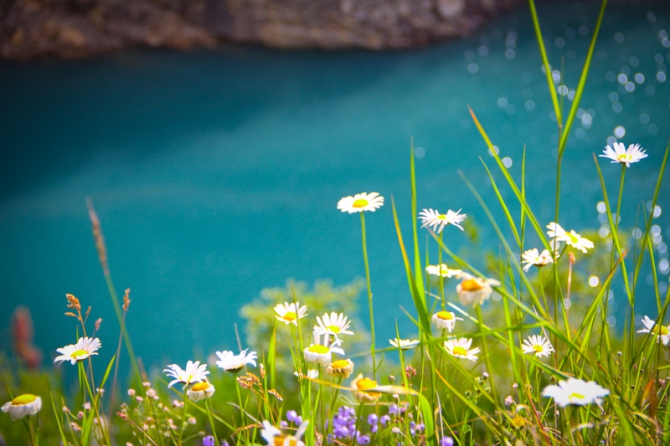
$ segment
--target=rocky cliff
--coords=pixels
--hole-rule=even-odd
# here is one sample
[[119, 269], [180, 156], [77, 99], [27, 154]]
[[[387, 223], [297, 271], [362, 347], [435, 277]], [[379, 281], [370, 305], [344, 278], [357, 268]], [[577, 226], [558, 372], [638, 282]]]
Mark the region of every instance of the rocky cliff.
[[176, 48], [212, 47], [223, 41], [250, 43], [282, 48], [317, 48], [334, 49], [355, 47], [370, 49], [405, 48], [468, 34], [488, 19], [512, 8], [524, 0], [0, 0], [0, 55], [5, 58], [24, 59], [49, 56], [64, 57], [79, 57], [136, 46]]

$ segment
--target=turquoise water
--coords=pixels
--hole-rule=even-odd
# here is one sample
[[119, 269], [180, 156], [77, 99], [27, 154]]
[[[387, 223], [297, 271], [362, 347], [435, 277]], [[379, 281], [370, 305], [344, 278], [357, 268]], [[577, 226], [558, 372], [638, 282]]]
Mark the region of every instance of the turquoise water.
[[[74, 321], [63, 316], [66, 292], [93, 306], [92, 319], [102, 317], [102, 346], [115, 346], [117, 327], [91, 236], [84, 197], [91, 196], [103, 224], [112, 272], [119, 292], [130, 286], [132, 301], [128, 322], [137, 352], [150, 364], [189, 360], [194, 353], [235, 347], [233, 324], [241, 322], [237, 310], [265, 287], [282, 286], [288, 277], [309, 282], [326, 277], [340, 285], [364, 274], [361, 254], [359, 218], [337, 212], [336, 203], [344, 195], [376, 190], [387, 198], [387, 205], [367, 218], [369, 251], [379, 339], [396, 336], [392, 323], [397, 316], [404, 334], [412, 334], [398, 307], [412, 308], [392, 222], [390, 199], [393, 195], [409, 230], [409, 144], [413, 136], [421, 158], [417, 159], [419, 207], [462, 209], [481, 226], [481, 249], [499, 249], [487, 219], [457, 172], [464, 172], [503, 220], [479, 158], [494, 165], [466, 110], [469, 103], [518, 177], [523, 146], [527, 147], [529, 198], [540, 221], [549, 223], [553, 216], [556, 127], [527, 8], [523, 7], [463, 40], [411, 51], [383, 52], [287, 52], [245, 47], [228, 47], [215, 51], [134, 51], [76, 61], [48, 61], [0, 64], [0, 140], [3, 144], [0, 183], [0, 279], [3, 295], [0, 320], [6, 322], [17, 304], [29, 305], [35, 319], [37, 343], [49, 356], [74, 338]], [[624, 205], [632, 208], [651, 197], [669, 132], [670, 97], [665, 67], [670, 66], [669, 5], [636, 7], [614, 3], [608, 10], [580, 114], [566, 152], [561, 223], [567, 228], [598, 229], [600, 189], [592, 157], [616, 134], [626, 143], [641, 143], [650, 157], [628, 170]], [[564, 56], [566, 85], [574, 90], [598, 10], [592, 5], [549, 3], [540, 4], [551, 62], [558, 68]], [[668, 231], [669, 181], [666, 176], [660, 200], [659, 228]], [[604, 163], [603, 167], [614, 197], [620, 168]], [[457, 250], [467, 239], [455, 230], [447, 232], [448, 244]], [[658, 239], [658, 262], [667, 259], [667, 246]], [[636, 215], [622, 215], [622, 226], [634, 227]], [[620, 73], [633, 81], [619, 83]], [[667, 284], [667, 261], [661, 280]], [[10, 349], [5, 335], [2, 348]]]

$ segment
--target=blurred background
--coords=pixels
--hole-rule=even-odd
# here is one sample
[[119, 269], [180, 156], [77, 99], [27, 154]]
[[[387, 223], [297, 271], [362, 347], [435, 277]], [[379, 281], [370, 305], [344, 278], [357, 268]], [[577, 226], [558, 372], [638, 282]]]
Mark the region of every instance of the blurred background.
[[[415, 138], [419, 206], [468, 213], [465, 234], [450, 226], [444, 234], [447, 246], [470, 254], [499, 253], [500, 244], [486, 216], [458, 173], [476, 185], [502, 226], [506, 225], [482, 162], [497, 170], [469, 115], [467, 105], [474, 109], [514, 178], [520, 179], [522, 152], [526, 148], [528, 198], [542, 224], [553, 221], [557, 132], [555, 119], [527, 3], [516, 1], [439, 0], [435, 1], [244, 2], [234, 1], [16, 1], [1, 1], [0, 122], [0, 281], [3, 293], [0, 320], [6, 327], [17, 305], [28, 306], [35, 324], [35, 345], [44, 351], [44, 365], [51, 363], [56, 348], [76, 341], [75, 320], [63, 316], [68, 292], [92, 308], [91, 321], [101, 317], [102, 356], [111, 357], [119, 331], [91, 233], [85, 197], [90, 197], [101, 221], [117, 293], [131, 287], [132, 304], [126, 321], [137, 353], [149, 366], [204, 358], [215, 350], [236, 349], [234, 324], [242, 324], [239, 309], [268, 287], [284, 287], [289, 279], [311, 283], [325, 278], [340, 286], [364, 275], [358, 216], [340, 213], [335, 206], [341, 197], [365, 191], [382, 193], [386, 206], [365, 216], [379, 344], [394, 336], [396, 317], [404, 338], [417, 332], [398, 307], [412, 308], [389, 203], [393, 196], [407, 237], [411, 228], [409, 166], [410, 143]], [[669, 230], [670, 180], [666, 174], [657, 209], [648, 208], [669, 136], [670, 106], [666, 66], [670, 65], [670, 4], [660, 1], [611, 1], [605, 16], [585, 92], [564, 159], [560, 223], [567, 229], [598, 231], [605, 220], [597, 205], [603, 198], [592, 155], [615, 141], [640, 144], [650, 156], [627, 171], [621, 227], [634, 237], [645, 212], [655, 212], [654, 245], [662, 292], [666, 292], [669, 268], [664, 234]], [[599, 2], [553, 1], [537, 2], [557, 91], [566, 109], [570, 107], [598, 13]], [[613, 201], [616, 197], [621, 167], [600, 159]], [[641, 288], [638, 311], [655, 310], [655, 300]], [[2, 329], [2, 350], [12, 351], [9, 328]]]

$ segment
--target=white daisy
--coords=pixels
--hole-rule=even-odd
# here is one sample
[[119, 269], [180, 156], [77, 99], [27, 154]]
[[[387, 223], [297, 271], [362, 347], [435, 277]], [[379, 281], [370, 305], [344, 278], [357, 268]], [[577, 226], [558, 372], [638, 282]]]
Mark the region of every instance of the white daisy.
[[321, 343], [321, 339], [320, 333], [314, 331], [314, 338], [315, 342], [308, 347], [304, 349], [304, 355], [306, 362], [315, 363], [327, 366], [332, 362], [332, 352], [341, 355], [345, 355], [344, 351], [337, 346], [342, 342], [337, 340], [328, 346], [328, 335], [325, 335], [323, 343]]
[[489, 298], [493, 291], [490, 285], [497, 286], [501, 284], [496, 280], [484, 278], [477, 278], [467, 273], [462, 273], [460, 277], [463, 279], [461, 283], [457, 285], [456, 289], [460, 302], [464, 305], [472, 304], [473, 305], [480, 305]]
[[54, 363], [68, 361], [70, 361], [73, 365], [77, 362], [85, 359], [92, 355], [97, 355], [97, 351], [101, 346], [101, 341], [97, 338], [92, 338], [84, 337], [79, 339], [77, 343], [73, 345], [68, 345], [62, 348], [58, 348], [57, 351], [60, 355], [54, 359]]
[[353, 335], [354, 333], [348, 329], [351, 323], [343, 313], [331, 312], [331, 315], [325, 314], [321, 317], [317, 316], [318, 325], [314, 325], [314, 330], [323, 333], [331, 334], [337, 336], [342, 334]]
[[463, 358], [475, 362], [477, 361], [477, 355], [481, 350], [477, 348], [470, 349], [472, 343], [472, 339], [468, 338], [463, 338], [453, 339], [454, 338], [444, 341], [444, 347], [449, 354], [458, 358]]
[[248, 349], [241, 351], [239, 355], [235, 355], [232, 351], [228, 351], [216, 352], [216, 354], [220, 360], [215, 362], [217, 366], [227, 372], [232, 373], [238, 373], [245, 365], [249, 364], [255, 367], [257, 356], [256, 352], [247, 353]]
[[553, 347], [550, 342], [546, 337], [537, 335], [532, 335], [523, 341], [522, 347], [523, 353], [533, 354], [537, 357], [548, 356], [554, 351]]
[[602, 154], [598, 156], [611, 159], [613, 163], [619, 163], [624, 164], [629, 168], [631, 163], [635, 163], [648, 156], [643, 149], [640, 148], [639, 144], [630, 145], [626, 151], [625, 146], [623, 143], [615, 142], [613, 144], [614, 148], [607, 145]]
[[368, 193], [358, 193], [354, 197], [348, 196], [340, 199], [336, 207], [343, 212], [353, 213], [367, 211], [373, 212], [384, 204], [384, 198], [376, 192]]
[[438, 265], [428, 265], [426, 268], [426, 272], [431, 275], [449, 278], [459, 276], [462, 272], [462, 270], [456, 269], [449, 269], [446, 264], [443, 263]]
[[309, 422], [307, 419], [299, 427], [295, 435], [295, 436], [282, 434], [281, 430], [272, 425], [269, 421], [263, 421], [263, 429], [261, 429], [261, 435], [268, 445], [277, 446], [305, 446], [305, 443], [301, 439], [306, 429]]
[[279, 304], [274, 307], [274, 310], [276, 314], [276, 318], [280, 321], [286, 324], [292, 324], [297, 326], [297, 320], [306, 316], [307, 307], [305, 306], [300, 307], [298, 302], [292, 303], [286, 302], [283, 304]]
[[547, 265], [554, 262], [554, 258], [547, 249], [543, 250], [542, 253], [539, 253], [538, 249], [533, 248], [524, 252], [522, 255], [522, 263], [525, 264], [522, 269], [527, 272], [528, 272], [531, 266], [535, 266], [539, 268]]
[[605, 389], [594, 382], [586, 382], [581, 379], [570, 378], [566, 381], [561, 381], [556, 385], [550, 385], [544, 388], [541, 394], [545, 397], [550, 397], [554, 399], [555, 403], [561, 407], [568, 405], [587, 405], [594, 402], [600, 404], [601, 398], [609, 395], [609, 390]]
[[460, 214], [460, 209], [457, 211], [448, 210], [446, 214], [440, 214], [437, 210], [429, 209], [425, 209], [419, 213], [419, 218], [422, 222], [422, 228], [428, 226], [436, 232], [440, 234], [445, 226], [451, 224], [462, 230], [464, 229], [459, 224], [466, 219], [467, 215], [465, 214]]
[[432, 316], [431, 322], [435, 324], [438, 329], [447, 329], [450, 333], [454, 328], [457, 320], [463, 321], [463, 319], [455, 316], [454, 312], [440, 311]]
[[168, 365], [164, 372], [167, 376], [176, 378], [168, 384], [168, 388], [177, 383], [183, 384], [185, 388], [190, 385], [198, 382], [205, 381], [206, 377], [209, 373], [206, 369], [207, 365], [205, 364], [200, 365], [199, 361], [194, 362], [188, 361], [185, 371], [175, 364]]
[[9, 413], [12, 420], [16, 420], [24, 418], [26, 416], [37, 414], [41, 409], [42, 405], [42, 401], [40, 397], [32, 394], [24, 394], [16, 397], [11, 401], [4, 404], [1, 409], [4, 413]]
[[658, 336], [655, 341], [664, 343], [662, 344], [667, 346], [670, 342], [670, 326], [656, 325], [656, 322], [645, 315], [641, 322], [646, 327], [642, 329], [637, 331], [637, 333], [652, 333]]
[[347, 378], [353, 373], [354, 367], [354, 363], [349, 359], [342, 359], [334, 361], [328, 365], [326, 371], [329, 376], [334, 376], [338, 377]]
[[418, 340], [401, 339], [395, 338], [397, 339], [393, 339], [389, 340], [389, 343], [393, 346], [402, 350], [408, 350], [414, 348], [420, 344], [420, 341]]
[[378, 387], [378, 383], [370, 378], [363, 377], [360, 373], [351, 383], [351, 387], [353, 391], [353, 394], [356, 400], [362, 403], [372, 403], [378, 401], [382, 395], [380, 392], [369, 391]]
[[187, 390], [187, 395], [190, 400], [194, 401], [198, 401], [203, 400], [212, 396], [215, 391], [215, 387], [211, 384], [205, 380], [195, 384]]
[[552, 222], [547, 225], [548, 230], [547, 233], [549, 237], [559, 242], [565, 242], [567, 245], [586, 253], [588, 249], [592, 249], [594, 246], [593, 242], [581, 236], [573, 230], [569, 232], [565, 231], [558, 223]]

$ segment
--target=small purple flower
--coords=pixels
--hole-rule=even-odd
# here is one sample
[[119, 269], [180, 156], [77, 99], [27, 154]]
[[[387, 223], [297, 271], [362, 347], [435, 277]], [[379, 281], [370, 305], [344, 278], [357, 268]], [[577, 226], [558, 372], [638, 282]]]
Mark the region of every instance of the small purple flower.
[[221, 443], [221, 446], [229, 446], [229, 443], [225, 440], [224, 439]]
[[302, 424], [303, 420], [301, 416], [297, 416], [295, 419], [295, 424], [299, 425]]
[[453, 438], [445, 436], [440, 439], [439, 446], [453, 446], [454, 444]]
[[281, 420], [280, 423], [280, 427], [284, 428], [288, 427], [288, 422], [284, 420]]
[[388, 415], [383, 415], [380, 419], [380, 423], [384, 426], [386, 426], [391, 420], [390, 416]]
[[294, 410], [290, 410], [286, 412], [286, 417], [288, 421], [293, 423], [297, 421], [296, 420], [298, 416], [296, 411]]
[[214, 437], [210, 435], [203, 438], [202, 446], [215, 446], [215, 441]]
[[413, 421], [411, 421], [409, 426], [410, 430], [410, 433], [412, 437], [415, 436], [416, 432], [416, 423]]
[[361, 435], [357, 437], [357, 444], [362, 445], [368, 445], [370, 442], [370, 437], [366, 435]]
[[367, 419], [368, 424], [372, 425], [376, 425], [378, 421], [378, 419], [377, 415], [373, 413], [374, 414], [370, 414]]
[[389, 408], [388, 413], [392, 415], [396, 415], [398, 412], [398, 407], [396, 404], [392, 404]]
[[416, 428], [417, 432], [422, 433], [423, 433], [425, 429], [425, 425], [422, 423], [420, 423], [416, 425]]

